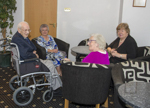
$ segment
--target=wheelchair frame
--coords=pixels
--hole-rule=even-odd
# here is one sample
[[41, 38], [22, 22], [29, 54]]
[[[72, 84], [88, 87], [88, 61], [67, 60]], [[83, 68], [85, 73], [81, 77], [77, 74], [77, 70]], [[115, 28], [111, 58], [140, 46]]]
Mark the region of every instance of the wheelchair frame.
[[[51, 83], [53, 79], [59, 77], [58, 74], [53, 74], [49, 71], [50, 72], [35, 72], [22, 75], [20, 73], [20, 64], [24, 62], [33, 61], [33, 60], [39, 62], [41, 61], [37, 58], [22, 60], [20, 60], [20, 56], [19, 49], [17, 45], [18, 44], [12, 43], [8, 43], [7, 41], [8, 41], [6, 37], [6, 41], [7, 42], [2, 42], [4, 43], [0, 45], [2, 47], [9, 46], [9, 47], [13, 53], [12, 58], [12, 62], [15, 62], [15, 66], [14, 66], [16, 71], [18, 75], [13, 76], [10, 80], [9, 83], [10, 88], [14, 91], [13, 95], [13, 99], [16, 105], [17, 104], [19, 106], [25, 106], [29, 104], [33, 99], [33, 94], [35, 93], [35, 89], [41, 90], [45, 87], [43, 86], [49, 86], [49, 89], [44, 92], [43, 95], [43, 100], [46, 102], [50, 102], [53, 97], [53, 92], [52, 83]], [[44, 77], [36, 82], [35, 77], [40, 75], [49, 75], [50, 79], [50, 82], [46, 83]], [[29, 80], [29, 78], [32, 78], [34, 84], [27, 86], [26, 85]], [[3, 40], [5, 41], [5, 39], [0, 39], [0, 41]], [[16, 50], [16, 55], [14, 51]], [[61, 84], [61, 85], [63, 84], [59, 81]], [[3, 44], [5, 43], [5, 45]], [[40, 87], [42, 88], [39, 88]]]

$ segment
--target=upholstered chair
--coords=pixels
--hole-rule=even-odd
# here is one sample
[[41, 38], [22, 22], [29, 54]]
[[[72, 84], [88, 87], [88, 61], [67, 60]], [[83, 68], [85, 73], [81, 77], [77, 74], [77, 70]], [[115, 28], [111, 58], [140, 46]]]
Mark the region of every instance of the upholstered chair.
[[[65, 52], [67, 57], [68, 57], [68, 53], [70, 45], [70, 44], [63, 41], [57, 38], [54, 38], [55, 41], [58, 46], [58, 48], [60, 51], [64, 51]], [[32, 40], [32, 41], [36, 47], [37, 49], [37, 54], [40, 56], [38, 57], [44, 60], [46, 59], [46, 52], [45, 48], [41, 47], [38, 43], [37, 45], [36, 38], [35, 38], [33, 39]]]
[[150, 46], [141, 46], [143, 47], [138, 47], [137, 51], [137, 55], [135, 59], [133, 60], [139, 60], [150, 61]]
[[126, 108], [126, 106], [124, 102], [119, 98], [118, 90], [119, 86], [125, 83], [127, 83], [131, 81], [138, 82], [148, 82], [150, 81], [150, 77], [149, 72], [150, 74], [150, 63], [148, 61], [144, 61], [138, 60], [140, 61], [134, 60], [130, 60], [128, 61], [122, 62], [115, 64], [115, 65], [112, 69], [112, 76], [114, 83], [114, 108]]
[[113, 65], [114, 64], [108, 65], [102, 65], [87, 63], [75, 62], [71, 62], [61, 61], [62, 76], [62, 80], [63, 84], [62, 91], [63, 96], [65, 99], [65, 103], [64, 108], [68, 108], [69, 106], [69, 101], [75, 102], [75, 103], [79, 104], [92, 105], [96, 105], [96, 108], [99, 108], [101, 103], [102, 104], [105, 103], [105, 107], [108, 107], [108, 95], [111, 78], [111, 69]]

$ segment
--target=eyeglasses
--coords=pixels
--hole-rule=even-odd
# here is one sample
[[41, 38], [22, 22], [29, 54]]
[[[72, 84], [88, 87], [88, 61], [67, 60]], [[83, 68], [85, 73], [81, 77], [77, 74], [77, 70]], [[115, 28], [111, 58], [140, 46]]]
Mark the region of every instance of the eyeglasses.
[[28, 32], [26, 31], [31, 32], [31, 30], [30, 29], [26, 29], [21, 31]]
[[97, 40], [89, 40], [88, 43], [92, 43], [90, 42], [95, 41]]
[[42, 32], [45, 31], [49, 31], [47, 30], [41, 30]]

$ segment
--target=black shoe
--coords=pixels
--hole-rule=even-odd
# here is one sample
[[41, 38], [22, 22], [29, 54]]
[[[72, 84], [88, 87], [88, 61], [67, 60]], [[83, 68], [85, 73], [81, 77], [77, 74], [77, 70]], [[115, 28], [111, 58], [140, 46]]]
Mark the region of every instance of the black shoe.
[[53, 91], [54, 96], [62, 96], [62, 88], [59, 88]]

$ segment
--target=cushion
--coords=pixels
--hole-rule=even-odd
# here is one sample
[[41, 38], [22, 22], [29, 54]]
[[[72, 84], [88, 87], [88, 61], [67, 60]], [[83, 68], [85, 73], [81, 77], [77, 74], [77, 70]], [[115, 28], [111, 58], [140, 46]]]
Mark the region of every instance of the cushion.
[[139, 82], [150, 82], [150, 63], [147, 61], [134, 61], [130, 60], [130, 61], [121, 62], [123, 73], [123, 77], [125, 78], [123, 78], [125, 83], [132, 81]]
[[[20, 75], [22, 76], [23, 75], [32, 73], [37, 72], [50, 72], [50, 70], [41, 62], [29, 62], [31, 63], [26, 63], [20, 64]], [[19, 73], [18, 72], [18, 74], [19, 74]]]
[[72, 66], [84, 67], [97, 68], [103, 68], [108, 69], [109, 67], [109, 65], [103, 65], [91, 63], [86, 63], [78, 62], [74, 62], [62, 60], [61, 63], [62, 64], [64, 64]]

